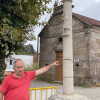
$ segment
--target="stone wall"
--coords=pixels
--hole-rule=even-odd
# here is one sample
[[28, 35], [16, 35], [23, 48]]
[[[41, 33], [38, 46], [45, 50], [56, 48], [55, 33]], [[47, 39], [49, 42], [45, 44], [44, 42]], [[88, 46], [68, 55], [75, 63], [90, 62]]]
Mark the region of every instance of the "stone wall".
[[84, 33], [86, 32], [80, 32], [82, 31], [75, 33], [73, 33], [73, 52], [74, 56], [73, 54], [74, 62], [74, 67], [73, 65], [74, 69], [74, 79], [75, 83], [80, 83], [78, 82], [82, 83], [85, 83], [88, 76], [87, 73], [89, 73], [89, 69], [88, 58], [87, 43], [88, 43], [86, 34]]
[[[62, 15], [58, 15], [60, 16], [56, 16], [52, 18], [51, 19], [49, 25], [47, 26], [45, 30], [42, 31], [43, 35], [39, 36], [41, 37], [40, 40], [40, 67], [42, 67], [46, 65], [50, 64], [55, 61], [56, 61], [56, 51], [62, 50], [62, 43], [59, 42], [59, 39], [62, 35]], [[55, 80], [55, 68], [50, 70], [45, 74], [41, 76], [42, 81], [43, 80], [47, 80], [49, 81], [51, 80]]]
[[89, 56], [90, 60], [89, 58], [91, 68], [90, 69], [90, 73], [92, 80], [93, 83], [98, 83], [99, 82], [100, 84], [100, 29], [95, 28], [97, 29], [93, 28], [95, 29], [93, 29], [92, 27], [91, 31], [90, 42], [90, 50], [89, 54], [90, 58]]
[[[50, 25], [49, 24], [45, 31], [43, 31], [44, 36], [41, 36], [40, 43], [40, 67], [43, 66], [47, 65], [51, 63], [56, 60], [56, 51], [62, 51], [63, 47], [62, 48], [62, 43], [59, 42], [59, 37], [63, 36], [62, 35], [62, 16], [59, 15], [59, 16], [55, 18], [55, 17], [51, 20]], [[74, 59], [79, 59], [79, 62], [74, 62], [74, 75], [75, 79], [74, 77], [76, 83], [78, 82], [85, 83], [86, 80], [85, 80], [88, 75], [87, 74], [89, 70], [88, 60], [87, 43], [87, 36], [85, 34], [84, 30], [82, 26], [82, 25], [83, 24], [78, 21], [74, 19], [73, 18], [73, 22], [76, 22], [73, 25], [73, 49]], [[45, 74], [43, 75], [44, 79], [49, 80], [55, 80], [55, 69], [53, 69], [51, 70]], [[75, 66], [78, 64], [80, 66]]]
[[[95, 27], [89, 27], [91, 28], [85, 27], [84, 26], [84, 22], [83, 24], [80, 20], [73, 18], [73, 53], [74, 65], [73, 63], [74, 71], [74, 79], [75, 83], [84, 83], [86, 84], [94, 80], [100, 79], [99, 74], [99, 66], [100, 64], [96, 62], [100, 62], [98, 60], [96, 60], [100, 58], [100, 32], [99, 28]], [[62, 37], [62, 28], [63, 24], [62, 15], [62, 10], [59, 11], [55, 13], [54, 14], [49, 21], [49, 24], [41, 31], [40, 36], [40, 67], [42, 67], [51, 63], [55, 61], [56, 59], [56, 51], [63, 51], [63, 49], [62, 42], [59, 42], [59, 38]], [[55, 81], [55, 69], [52, 69], [46, 73], [40, 77], [44, 80], [51, 80]], [[95, 61], [93, 64], [93, 60]], [[57, 8], [56, 10], [58, 10]]]

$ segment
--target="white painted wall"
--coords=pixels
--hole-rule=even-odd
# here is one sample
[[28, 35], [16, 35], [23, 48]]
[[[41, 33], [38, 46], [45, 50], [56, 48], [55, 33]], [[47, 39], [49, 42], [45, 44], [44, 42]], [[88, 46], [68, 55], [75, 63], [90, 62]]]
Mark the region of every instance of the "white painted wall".
[[13, 57], [11, 58], [20, 59], [24, 62], [25, 66], [28, 65], [33, 65], [33, 56], [29, 55], [10, 55]]
[[[5, 57], [5, 62], [7, 66], [5, 71], [13, 71], [13, 62], [18, 59], [21, 59], [24, 63], [24, 65], [25, 67], [33, 65], [33, 56], [29, 55], [11, 55], [10, 57], [6, 58]], [[12, 60], [12, 65], [10, 65], [10, 60]]]

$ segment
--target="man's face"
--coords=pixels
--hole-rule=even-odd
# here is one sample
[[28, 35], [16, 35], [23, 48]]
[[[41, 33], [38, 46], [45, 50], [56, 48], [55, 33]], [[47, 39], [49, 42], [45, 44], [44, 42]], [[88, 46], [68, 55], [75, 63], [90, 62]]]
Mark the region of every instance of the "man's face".
[[14, 68], [14, 73], [19, 76], [21, 76], [23, 74], [24, 70], [24, 65], [22, 61], [17, 61]]

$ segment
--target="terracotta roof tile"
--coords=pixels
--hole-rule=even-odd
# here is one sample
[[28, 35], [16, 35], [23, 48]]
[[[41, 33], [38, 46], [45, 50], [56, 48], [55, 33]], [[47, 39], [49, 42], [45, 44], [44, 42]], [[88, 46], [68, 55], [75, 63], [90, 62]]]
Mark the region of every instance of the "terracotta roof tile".
[[90, 25], [100, 26], [100, 21], [94, 19], [81, 15], [74, 13], [73, 12], [73, 16], [74, 16], [81, 20]]

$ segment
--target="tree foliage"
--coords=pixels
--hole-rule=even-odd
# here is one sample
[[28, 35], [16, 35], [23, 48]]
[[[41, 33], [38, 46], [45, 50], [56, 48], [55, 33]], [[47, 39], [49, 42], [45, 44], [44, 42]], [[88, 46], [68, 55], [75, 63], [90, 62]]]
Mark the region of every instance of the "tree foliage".
[[10, 52], [15, 51], [21, 46], [28, 40], [36, 39], [35, 38], [35, 37], [32, 33], [34, 32], [34, 28], [32, 28], [36, 25], [39, 25], [44, 23], [40, 23], [39, 20], [42, 17], [40, 16], [45, 14], [45, 12], [50, 13], [51, 11], [51, 9], [46, 5], [52, 0], [0, 0], [0, 54], [4, 54], [5, 55], [8, 50], [10, 55]]
[[20, 49], [16, 51], [16, 54], [32, 54], [36, 53], [36, 52], [32, 45], [30, 44], [28, 45], [27, 45], [20, 47]]

